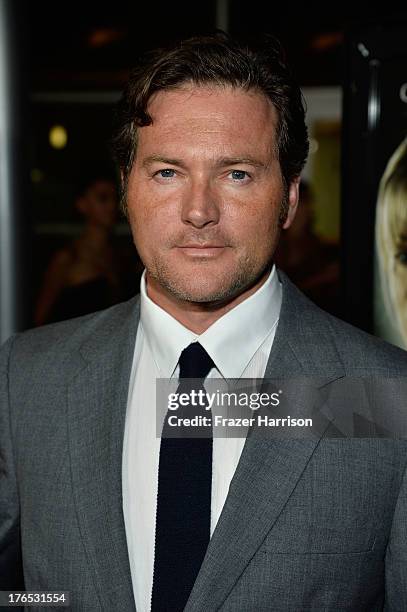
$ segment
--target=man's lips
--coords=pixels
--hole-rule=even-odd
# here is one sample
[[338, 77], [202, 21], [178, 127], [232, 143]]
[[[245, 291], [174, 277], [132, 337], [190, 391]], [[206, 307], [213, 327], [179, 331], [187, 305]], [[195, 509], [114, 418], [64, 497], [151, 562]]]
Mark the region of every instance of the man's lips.
[[213, 243], [186, 243], [188, 244], [176, 246], [183, 254], [188, 256], [203, 257], [213, 257], [219, 255], [223, 250], [227, 248], [227, 245], [223, 244]]
[[227, 245], [222, 244], [212, 243], [188, 243], [184, 245], [179, 245], [178, 248], [195, 248], [199, 249], [214, 248], [223, 248]]

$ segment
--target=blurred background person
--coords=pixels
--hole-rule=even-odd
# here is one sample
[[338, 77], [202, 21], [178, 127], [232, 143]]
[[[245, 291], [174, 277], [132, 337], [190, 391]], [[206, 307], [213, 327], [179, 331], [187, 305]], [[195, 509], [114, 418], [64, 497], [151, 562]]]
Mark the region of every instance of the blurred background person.
[[74, 205], [86, 223], [80, 236], [55, 253], [45, 273], [35, 310], [35, 325], [68, 319], [108, 307], [120, 299], [120, 285], [118, 265], [112, 243], [112, 231], [116, 222], [118, 210], [118, 194], [114, 175], [102, 170], [88, 175], [81, 180]]
[[331, 313], [339, 315], [340, 271], [340, 262], [339, 249], [337, 244], [323, 240], [315, 233], [314, 226], [313, 194], [310, 185], [303, 179], [300, 184], [299, 195], [299, 204], [296, 216], [292, 225], [288, 230], [283, 231], [275, 259], [276, 263], [304, 293], [318, 305]]
[[407, 348], [407, 136], [397, 148], [389, 160], [379, 185], [376, 215], [376, 252], [378, 268], [378, 279], [375, 304], [377, 313], [383, 329], [380, 330], [384, 337], [396, 343], [403, 348]]

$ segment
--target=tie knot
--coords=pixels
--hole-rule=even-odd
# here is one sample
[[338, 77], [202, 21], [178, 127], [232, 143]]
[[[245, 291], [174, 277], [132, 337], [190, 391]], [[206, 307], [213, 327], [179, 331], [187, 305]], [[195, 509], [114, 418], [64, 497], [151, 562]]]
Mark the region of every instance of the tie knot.
[[191, 344], [182, 351], [179, 361], [180, 370], [179, 374], [179, 378], [189, 378], [204, 379], [215, 365], [211, 358], [201, 344], [197, 342]]

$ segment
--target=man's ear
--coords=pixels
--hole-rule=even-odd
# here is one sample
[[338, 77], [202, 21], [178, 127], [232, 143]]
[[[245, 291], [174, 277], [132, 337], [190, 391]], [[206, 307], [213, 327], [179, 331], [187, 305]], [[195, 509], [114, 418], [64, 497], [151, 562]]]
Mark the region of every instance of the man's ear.
[[295, 217], [298, 205], [299, 197], [299, 191], [300, 177], [295, 177], [291, 182], [289, 186], [288, 193], [288, 198], [287, 215], [284, 223], [281, 229], [288, 229], [291, 225]]

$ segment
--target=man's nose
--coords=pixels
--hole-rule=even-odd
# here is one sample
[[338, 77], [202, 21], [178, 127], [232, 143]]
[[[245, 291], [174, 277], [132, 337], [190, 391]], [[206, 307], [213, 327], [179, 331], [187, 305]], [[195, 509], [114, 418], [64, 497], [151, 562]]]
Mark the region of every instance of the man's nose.
[[199, 229], [209, 224], [216, 224], [219, 220], [220, 211], [217, 199], [209, 179], [200, 178], [196, 180], [191, 180], [189, 187], [185, 191], [183, 195], [182, 210], [182, 222], [191, 224]]

